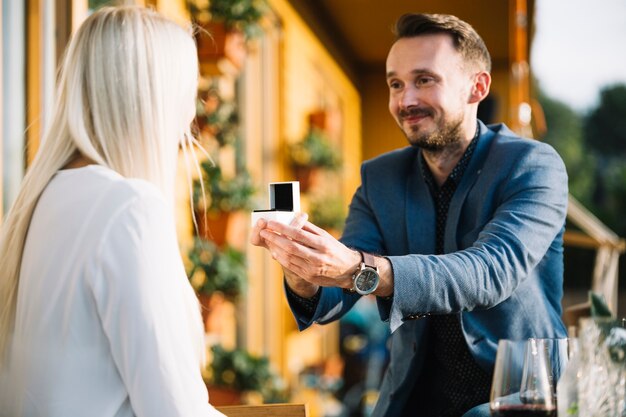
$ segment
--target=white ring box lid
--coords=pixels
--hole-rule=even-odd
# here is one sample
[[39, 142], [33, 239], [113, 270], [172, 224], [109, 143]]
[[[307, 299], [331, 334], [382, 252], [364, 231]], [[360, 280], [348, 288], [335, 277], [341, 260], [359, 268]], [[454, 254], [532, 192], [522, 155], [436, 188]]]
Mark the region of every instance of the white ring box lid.
[[288, 182], [272, 182], [268, 184], [269, 200], [270, 209], [266, 210], [254, 210], [251, 215], [251, 223], [253, 227], [261, 217], [267, 221], [272, 220], [280, 222], [284, 224], [289, 224], [294, 218], [296, 213], [300, 212], [300, 189], [298, 180]]

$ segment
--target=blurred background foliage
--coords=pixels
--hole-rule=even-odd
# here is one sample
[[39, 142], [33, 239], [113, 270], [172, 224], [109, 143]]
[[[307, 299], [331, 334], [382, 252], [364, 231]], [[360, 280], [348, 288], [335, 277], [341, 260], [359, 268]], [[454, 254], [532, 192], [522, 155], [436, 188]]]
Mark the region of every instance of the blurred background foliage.
[[[583, 112], [577, 112], [567, 104], [549, 97], [538, 88], [537, 96], [544, 112], [548, 131], [541, 139], [555, 148], [563, 158], [568, 171], [570, 193], [581, 202], [603, 222], [621, 237], [626, 237], [626, 84], [616, 84], [603, 87], [596, 105]], [[591, 250], [567, 247], [565, 254], [566, 284], [580, 287], [589, 285], [595, 252]], [[620, 258], [620, 288], [626, 288], [626, 256]]]

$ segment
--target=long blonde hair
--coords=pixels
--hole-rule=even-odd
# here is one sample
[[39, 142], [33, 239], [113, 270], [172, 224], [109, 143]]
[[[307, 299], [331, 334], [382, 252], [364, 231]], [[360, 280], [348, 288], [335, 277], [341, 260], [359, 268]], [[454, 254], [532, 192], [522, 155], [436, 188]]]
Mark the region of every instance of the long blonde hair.
[[37, 155], [25, 176], [16, 200], [7, 214], [0, 232], [0, 367], [5, 363], [10, 338], [14, 327], [19, 280], [24, 244], [34, 209], [42, 192], [56, 172], [77, 155], [81, 155], [126, 177], [146, 179], [158, 186], [173, 206], [175, 171], [179, 145], [189, 150], [192, 139], [189, 128], [194, 114], [198, 75], [197, 53], [192, 33], [152, 10], [133, 6], [103, 8], [88, 17], [70, 42], [61, 67], [54, 113]]

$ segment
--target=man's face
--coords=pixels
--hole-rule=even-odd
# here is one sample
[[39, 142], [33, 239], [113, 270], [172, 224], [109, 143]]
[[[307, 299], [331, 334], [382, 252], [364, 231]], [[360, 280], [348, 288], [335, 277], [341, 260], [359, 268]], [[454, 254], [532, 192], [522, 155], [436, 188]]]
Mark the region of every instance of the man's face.
[[387, 82], [390, 91], [389, 100], [389, 110], [406, 136], [411, 145], [432, 151], [438, 151], [461, 140], [463, 124], [468, 115], [469, 99], [472, 86], [471, 74], [464, 68], [462, 56], [455, 50], [450, 36], [443, 34], [435, 34], [401, 39], [395, 42], [390, 51], [386, 62]]

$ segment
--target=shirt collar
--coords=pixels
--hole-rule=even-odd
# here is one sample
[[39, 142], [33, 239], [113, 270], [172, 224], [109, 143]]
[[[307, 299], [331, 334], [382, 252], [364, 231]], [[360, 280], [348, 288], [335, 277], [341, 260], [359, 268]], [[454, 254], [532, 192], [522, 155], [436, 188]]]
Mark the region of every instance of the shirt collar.
[[[459, 184], [473, 154], [477, 144], [480, 133], [480, 126], [477, 121], [476, 134], [470, 143], [462, 156], [455, 166], [445, 182], [453, 181], [455, 185]], [[431, 171], [427, 164], [422, 152], [420, 152], [422, 171], [423, 178], [429, 187], [436, 189], [438, 188], [435, 182]]]

